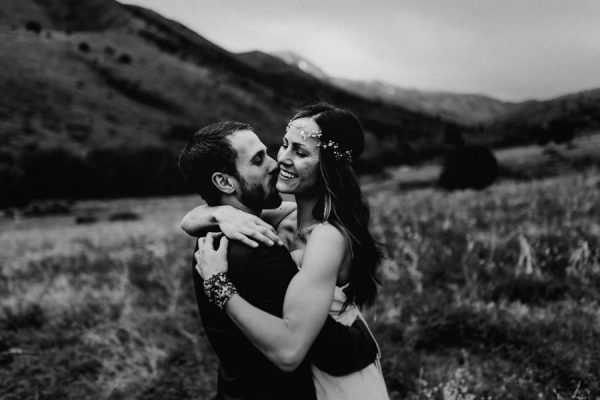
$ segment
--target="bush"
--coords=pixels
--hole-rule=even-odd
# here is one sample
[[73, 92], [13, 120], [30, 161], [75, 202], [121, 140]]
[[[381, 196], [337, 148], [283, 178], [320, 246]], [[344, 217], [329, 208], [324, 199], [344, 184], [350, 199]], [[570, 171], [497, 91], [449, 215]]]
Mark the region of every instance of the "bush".
[[156, 146], [135, 148], [127, 147], [98, 148], [90, 150], [87, 154], [78, 154], [63, 148], [29, 148], [19, 155], [0, 151], [0, 207], [6, 207], [25, 204], [33, 199], [69, 199], [94, 198], [111, 198], [129, 196], [152, 196], [190, 193], [177, 166], [177, 153], [169, 148]]
[[111, 57], [115, 55], [116, 52], [115, 49], [111, 46], [108, 45], [104, 47], [104, 52], [107, 56]]
[[138, 220], [140, 219], [139, 215], [133, 212], [129, 211], [124, 211], [122, 212], [118, 212], [114, 213], [109, 216], [109, 221], [129, 221]]
[[58, 215], [67, 215], [71, 213], [72, 209], [72, 203], [64, 201], [37, 201], [32, 203], [25, 207], [23, 211], [23, 215], [28, 216], [33, 216], [37, 217], [41, 216]]
[[28, 21], [25, 26], [26, 30], [33, 32], [36, 34], [38, 34], [41, 32], [42, 28], [40, 23], [36, 21]]
[[77, 225], [90, 224], [96, 223], [99, 219], [95, 216], [93, 215], [80, 215], [75, 217], [75, 222]]
[[17, 158], [14, 154], [0, 149], [0, 207], [4, 207], [20, 203], [23, 201], [23, 195], [20, 183], [22, 181], [23, 171], [22, 169], [18, 164]]
[[131, 64], [132, 60], [132, 58], [129, 54], [125, 53], [122, 53], [118, 58], [118, 62], [122, 64]]
[[88, 43], [84, 42], [80, 42], [78, 46], [78, 50], [84, 53], [86, 53], [90, 52], [91, 49]]
[[548, 133], [549, 139], [553, 141], [558, 144], [563, 143], [569, 142], [573, 140], [576, 132], [574, 124], [568, 119], [564, 118], [557, 118], [552, 120], [548, 124]]
[[555, 301], [563, 299], [566, 296], [568, 289], [567, 285], [562, 281], [554, 280], [543, 280], [527, 276], [508, 279], [500, 283], [494, 288], [491, 296], [494, 301], [507, 300], [511, 302], [518, 301], [527, 304], [542, 304], [547, 301]]
[[27, 199], [62, 198], [71, 198], [77, 193], [84, 198], [90, 186], [88, 169], [83, 158], [79, 155], [62, 148], [52, 148], [44, 149], [34, 148], [24, 153], [21, 157], [20, 163], [23, 169], [23, 176], [20, 183], [23, 187], [24, 195]]
[[449, 190], [470, 188], [475, 189], [482, 189], [492, 184], [498, 178], [498, 164], [496, 158], [491, 150], [482, 146], [466, 146], [450, 152], [444, 161], [443, 169], [439, 178], [438, 183], [441, 187]]

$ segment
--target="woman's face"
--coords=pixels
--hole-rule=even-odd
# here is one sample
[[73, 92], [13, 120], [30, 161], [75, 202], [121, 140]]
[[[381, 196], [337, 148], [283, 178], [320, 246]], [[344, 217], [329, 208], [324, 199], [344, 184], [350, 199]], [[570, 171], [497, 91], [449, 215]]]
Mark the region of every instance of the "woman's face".
[[320, 150], [318, 146], [319, 139], [314, 137], [308, 137], [317, 133], [321, 130], [312, 118], [300, 118], [293, 121], [289, 124], [277, 157], [280, 169], [276, 187], [279, 192], [300, 195], [307, 195], [313, 192], [317, 185], [319, 173], [319, 156]]

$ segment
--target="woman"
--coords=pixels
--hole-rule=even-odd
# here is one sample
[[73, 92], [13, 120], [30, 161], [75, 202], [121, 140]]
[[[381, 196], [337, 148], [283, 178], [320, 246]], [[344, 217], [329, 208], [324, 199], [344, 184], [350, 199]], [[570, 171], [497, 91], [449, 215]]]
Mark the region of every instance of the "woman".
[[[293, 194], [298, 208], [285, 221], [296, 218], [296, 235], [287, 235], [287, 246], [300, 270], [287, 289], [284, 303], [283, 318], [277, 318], [253, 306], [235, 293], [225, 303], [225, 311], [256, 347], [282, 369], [293, 369], [302, 361], [329, 314], [340, 323], [351, 325], [356, 318], [363, 318], [357, 308], [373, 303], [377, 291], [375, 271], [381, 256], [374, 240], [368, 230], [369, 209], [362, 196], [352, 164], [364, 148], [363, 130], [357, 118], [350, 112], [325, 104], [319, 104], [302, 108], [288, 124], [278, 156], [280, 171], [276, 186], [279, 192]], [[313, 366], [313, 374], [318, 398], [326, 400], [339, 399], [389, 399], [377, 359], [374, 364], [356, 373], [340, 377], [333, 377]], [[231, 283], [211, 278], [227, 269], [222, 247], [217, 252], [212, 248], [212, 237], [205, 242], [200, 238], [197, 256], [199, 272], [215, 291], [214, 284], [230, 287]], [[189, 221], [203, 220], [194, 214], [206, 212], [201, 209], [190, 212], [181, 225], [188, 231], [196, 231], [201, 227]], [[301, 289], [308, 282], [322, 286], [318, 296], [303, 298]], [[278, 231], [283, 232], [287, 222], [281, 222]], [[280, 219], [280, 215], [274, 214], [271, 218]], [[239, 216], [230, 218], [235, 221]]]

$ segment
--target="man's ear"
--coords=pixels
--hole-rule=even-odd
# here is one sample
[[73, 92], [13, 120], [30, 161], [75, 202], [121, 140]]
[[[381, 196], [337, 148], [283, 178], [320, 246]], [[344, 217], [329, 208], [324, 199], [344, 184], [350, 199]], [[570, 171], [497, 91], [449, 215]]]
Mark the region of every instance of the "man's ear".
[[214, 172], [211, 177], [212, 182], [217, 188], [219, 190], [225, 194], [232, 194], [235, 192], [235, 188], [232, 176], [228, 174], [220, 172]]

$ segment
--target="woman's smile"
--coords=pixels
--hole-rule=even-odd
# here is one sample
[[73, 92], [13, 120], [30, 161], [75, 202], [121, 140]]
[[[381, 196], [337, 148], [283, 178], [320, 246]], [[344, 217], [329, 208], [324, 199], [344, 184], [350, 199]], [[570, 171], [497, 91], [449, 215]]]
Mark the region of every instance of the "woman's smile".
[[290, 180], [288, 179], [294, 179], [298, 177], [298, 176], [282, 168], [280, 168], [279, 176], [284, 179]]

